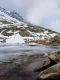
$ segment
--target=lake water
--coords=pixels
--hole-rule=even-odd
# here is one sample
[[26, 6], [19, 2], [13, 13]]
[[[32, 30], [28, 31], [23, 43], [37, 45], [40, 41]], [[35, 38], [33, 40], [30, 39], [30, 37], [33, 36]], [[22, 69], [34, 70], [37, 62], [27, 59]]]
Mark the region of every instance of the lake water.
[[57, 47], [54, 48], [43, 45], [30, 46], [26, 44], [0, 44], [0, 61], [8, 60], [18, 57], [20, 55], [25, 55], [25, 54], [29, 55], [37, 53], [45, 53], [43, 54], [47, 55], [49, 51], [50, 52], [60, 51], [60, 47], [57, 48]]

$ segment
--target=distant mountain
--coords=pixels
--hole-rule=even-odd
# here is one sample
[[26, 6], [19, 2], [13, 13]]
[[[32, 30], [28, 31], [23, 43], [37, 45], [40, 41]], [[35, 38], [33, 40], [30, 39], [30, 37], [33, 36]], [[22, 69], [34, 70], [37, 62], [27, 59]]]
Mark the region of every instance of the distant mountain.
[[16, 12], [13, 12], [7, 11], [3, 8], [0, 7], [0, 43], [40, 43], [44, 44], [50, 42], [48, 41], [59, 33], [57, 33], [51, 30], [43, 28], [43, 27], [38, 26], [30, 24], [24, 22], [22, 17]]
[[23, 21], [25, 20], [21, 17], [23, 16], [20, 16], [17, 12], [13, 11], [14, 12], [6, 11], [6, 9], [5, 9], [1, 7], [0, 6], [0, 11], [1, 11], [5, 13], [14, 18], [20, 20], [18, 21]]
[[21, 17], [23, 16], [20, 16], [17, 12], [13, 11], [15, 12], [10, 12], [9, 15], [14, 18], [18, 19], [19, 21], [23, 21], [25, 20]]

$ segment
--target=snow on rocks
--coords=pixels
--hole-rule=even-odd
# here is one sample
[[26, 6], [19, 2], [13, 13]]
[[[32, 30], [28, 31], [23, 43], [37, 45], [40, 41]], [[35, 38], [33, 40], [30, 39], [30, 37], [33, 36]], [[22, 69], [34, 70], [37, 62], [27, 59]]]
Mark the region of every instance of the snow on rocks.
[[6, 38], [6, 43], [25, 43], [23, 39], [19, 34], [20, 33], [18, 33], [13, 35], [9, 37], [8, 38], [7, 40]]

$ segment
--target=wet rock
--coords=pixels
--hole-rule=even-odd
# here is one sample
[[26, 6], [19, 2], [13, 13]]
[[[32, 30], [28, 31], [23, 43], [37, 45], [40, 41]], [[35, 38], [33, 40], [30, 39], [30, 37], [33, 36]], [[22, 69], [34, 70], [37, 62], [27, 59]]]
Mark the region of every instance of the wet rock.
[[48, 67], [50, 64], [51, 63], [49, 58], [47, 57], [38, 57], [35, 59], [33, 59], [29, 62], [24, 65], [23, 65], [22, 69], [23, 67], [23, 71], [36, 71], [40, 70], [45, 67]]
[[60, 63], [60, 52], [54, 52], [56, 53], [51, 53], [48, 55], [50, 59], [58, 63], [59, 61]]
[[56, 64], [51, 67], [50, 67], [47, 69], [43, 71], [38, 75], [39, 79], [46, 80], [44, 79], [53, 80], [59, 79], [58, 80], [60, 79], [60, 63], [59, 63], [57, 64]]

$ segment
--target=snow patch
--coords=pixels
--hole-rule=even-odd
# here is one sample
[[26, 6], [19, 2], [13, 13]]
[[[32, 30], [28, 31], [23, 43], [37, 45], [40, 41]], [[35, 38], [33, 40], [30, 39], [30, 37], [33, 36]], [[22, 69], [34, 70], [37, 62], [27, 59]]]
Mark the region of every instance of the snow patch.
[[15, 21], [18, 23], [22, 23], [16, 19], [11, 17], [3, 12], [0, 11], [0, 16], [1, 14], [0, 19], [4, 20], [3, 19], [7, 20], [6, 19], [9, 21], [12, 21], [10, 20]]
[[6, 38], [6, 43], [25, 43], [23, 39], [19, 34], [20, 33], [16, 34], [15, 34], [9, 37], [8, 38], [7, 40]]

